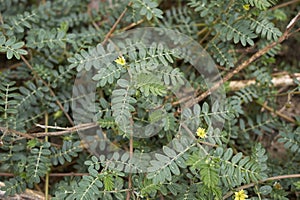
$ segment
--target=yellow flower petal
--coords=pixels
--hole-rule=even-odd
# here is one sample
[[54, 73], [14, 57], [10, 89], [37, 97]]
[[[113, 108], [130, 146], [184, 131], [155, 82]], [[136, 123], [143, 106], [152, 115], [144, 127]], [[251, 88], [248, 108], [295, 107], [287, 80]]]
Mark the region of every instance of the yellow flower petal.
[[275, 182], [273, 186], [275, 189], [280, 190], [282, 189], [282, 187], [280, 183], [279, 182]]
[[199, 127], [196, 132], [197, 136], [201, 138], [205, 138], [206, 136], [206, 130], [203, 128]]
[[243, 189], [237, 192], [235, 192], [235, 200], [246, 200], [247, 197], [248, 199], [248, 195], [246, 195], [244, 190]]
[[243, 5], [244, 10], [248, 11], [249, 9], [250, 11], [250, 5], [248, 4], [244, 4], [246, 5]]
[[60, 118], [63, 114], [64, 113], [60, 110], [58, 110], [58, 111], [54, 113], [54, 119], [56, 119]]
[[124, 57], [123, 56], [119, 56], [118, 59], [115, 60], [116, 63], [122, 65], [123, 67], [126, 63], [126, 61]]

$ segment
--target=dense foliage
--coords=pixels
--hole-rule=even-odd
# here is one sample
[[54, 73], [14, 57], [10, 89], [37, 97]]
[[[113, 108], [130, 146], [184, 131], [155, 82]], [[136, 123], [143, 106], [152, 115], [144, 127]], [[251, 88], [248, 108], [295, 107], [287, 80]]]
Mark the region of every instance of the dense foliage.
[[[76, 0], [69, 1], [0, 0], [0, 183], [0, 190], [11, 196], [30, 191], [52, 199], [206, 199], [297, 199], [300, 195], [299, 167], [300, 161], [300, 109], [298, 104], [300, 89], [299, 66], [299, 30], [300, 6], [299, 1], [256, 0], [175, 0], [171, 1], [151, 0]], [[276, 82], [281, 76], [285, 79], [280, 85]], [[199, 71], [198, 63], [206, 66]], [[195, 45], [187, 45], [192, 41]]]

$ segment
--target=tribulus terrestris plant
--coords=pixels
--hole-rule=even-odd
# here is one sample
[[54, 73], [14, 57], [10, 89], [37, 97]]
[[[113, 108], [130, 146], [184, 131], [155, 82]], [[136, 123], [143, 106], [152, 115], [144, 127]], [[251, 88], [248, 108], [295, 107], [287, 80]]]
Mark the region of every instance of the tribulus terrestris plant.
[[300, 5], [298, 0], [279, 1], [275, 0], [186, 0], [163, 1], [159, 0], [75, 0], [69, 1], [1, 0], [0, 5], [0, 79], [0, 199], [18, 198], [23, 199], [172, 199], [232, 199], [236, 200], [253, 199], [298, 199], [300, 187], [299, 177], [300, 149], [300, 109], [298, 104], [300, 91], [299, 56]]

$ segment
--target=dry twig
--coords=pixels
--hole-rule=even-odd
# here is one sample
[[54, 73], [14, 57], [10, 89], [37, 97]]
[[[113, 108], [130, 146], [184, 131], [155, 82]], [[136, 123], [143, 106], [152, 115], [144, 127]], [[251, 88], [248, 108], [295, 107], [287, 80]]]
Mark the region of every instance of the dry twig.
[[56, 102], [59, 107], [63, 112], [64, 114], [67, 118], [70, 123], [70, 124], [74, 126], [74, 122], [73, 121], [69, 115], [65, 110], [62, 105], [60, 101], [56, 98], [56, 96], [54, 92], [48, 84], [37, 74], [31, 65], [24, 56], [21, 55], [21, 58], [29, 69], [33, 72], [36, 77], [41, 80], [44, 85], [49, 89], [51, 96], [52, 96], [56, 99], [57, 99]]
[[[239, 187], [235, 189], [235, 191], [239, 191], [240, 190], [249, 188], [261, 183], [263, 183], [269, 181], [284, 179], [293, 178], [300, 178], [300, 174], [292, 174], [288, 175], [284, 175], [272, 177], [262, 180], [256, 183], [252, 183], [245, 185]], [[223, 200], [224, 200], [230, 197], [230, 196], [235, 192], [232, 191], [228, 192], [228, 193], [224, 195]]]
[[[282, 43], [284, 41], [294, 33], [296, 32], [291, 32], [292, 28], [293, 28], [300, 17], [300, 11], [290, 22], [287, 26], [285, 31], [280, 38], [276, 41], [271, 43], [260, 50], [254, 54], [248, 59], [243, 62], [231, 72], [229, 73], [222, 79], [215, 84], [208, 90], [203, 93], [194, 99], [194, 101], [190, 101], [187, 105], [187, 107], [190, 107], [208, 97], [211, 93], [215, 91], [220, 87], [226, 82], [230, 80], [233, 76], [239, 73], [239, 72], [247, 67], [253, 62], [265, 54], [274, 47], [278, 44]], [[299, 28], [298, 30], [295, 31], [299, 31]]]
[[[295, 79], [299, 81], [300, 81], [300, 73], [294, 73], [296, 74], [288, 75], [288, 74], [286, 75], [275, 77], [272, 78], [271, 82], [273, 83], [274, 87], [278, 87], [291, 86], [295, 85], [294, 80]], [[256, 81], [254, 80], [236, 80], [234, 81], [230, 81], [229, 84], [229, 89], [232, 91], [236, 91], [241, 89], [245, 87], [256, 83]]]
[[[44, 195], [43, 193], [36, 191], [28, 189], [26, 189], [24, 193], [20, 194], [17, 194], [11, 197], [5, 197], [5, 192], [1, 190], [0, 191], [0, 199], [3, 200], [34, 200], [45, 200]], [[2, 182], [0, 182], [0, 188], [4, 186], [6, 185]]]

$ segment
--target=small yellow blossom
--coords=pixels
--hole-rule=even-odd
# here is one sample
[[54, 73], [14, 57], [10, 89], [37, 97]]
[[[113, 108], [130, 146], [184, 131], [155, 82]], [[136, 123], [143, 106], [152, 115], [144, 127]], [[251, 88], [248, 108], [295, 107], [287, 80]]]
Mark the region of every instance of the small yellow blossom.
[[273, 186], [275, 189], [280, 190], [282, 189], [282, 187], [280, 183], [276, 182], [275, 182]]
[[199, 127], [196, 132], [197, 136], [201, 138], [205, 138], [206, 136], [206, 130], [203, 128]]
[[235, 192], [235, 200], [246, 200], [247, 197], [248, 199], [248, 195], [246, 195], [244, 190], [243, 189], [237, 192]]
[[115, 60], [116, 63], [122, 65], [122, 66], [126, 65], [126, 61], [124, 57], [123, 56], [119, 56], [118, 59]]
[[244, 10], [248, 11], [249, 9], [250, 11], [250, 5], [248, 4], [244, 4], [246, 5], [243, 5]]
[[58, 110], [58, 111], [54, 113], [54, 119], [56, 119], [60, 118], [63, 114], [64, 113], [60, 110]]

